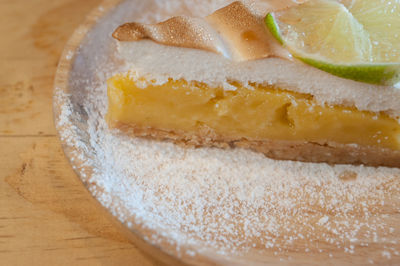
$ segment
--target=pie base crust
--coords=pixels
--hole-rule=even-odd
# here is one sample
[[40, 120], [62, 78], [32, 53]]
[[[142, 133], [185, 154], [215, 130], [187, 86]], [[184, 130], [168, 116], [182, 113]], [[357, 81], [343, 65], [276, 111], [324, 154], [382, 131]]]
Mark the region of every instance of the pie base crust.
[[300, 141], [266, 140], [237, 139], [227, 138], [223, 136], [216, 134], [214, 130], [204, 125], [196, 132], [187, 132], [171, 130], [164, 130], [117, 122], [110, 122], [111, 128], [116, 128], [129, 135], [135, 137], [140, 137], [165, 141], [171, 141], [177, 144], [188, 147], [204, 147], [235, 148], [235, 147], [248, 149], [262, 153], [269, 158], [281, 160], [290, 160], [306, 162], [337, 164], [353, 164], [358, 165], [362, 164], [370, 166], [400, 167], [400, 151], [370, 146], [366, 147], [355, 144], [343, 144], [327, 142], [323, 143]]

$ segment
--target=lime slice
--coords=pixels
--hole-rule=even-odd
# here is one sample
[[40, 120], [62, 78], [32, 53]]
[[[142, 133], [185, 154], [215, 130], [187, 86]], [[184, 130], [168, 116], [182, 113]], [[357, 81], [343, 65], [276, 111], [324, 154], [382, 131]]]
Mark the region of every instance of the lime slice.
[[265, 19], [265, 23], [277, 40], [289, 50], [297, 58], [308, 64], [337, 76], [367, 83], [394, 86], [400, 86], [400, 1], [396, 0], [336, 0], [311, 0], [282, 11], [268, 14]]

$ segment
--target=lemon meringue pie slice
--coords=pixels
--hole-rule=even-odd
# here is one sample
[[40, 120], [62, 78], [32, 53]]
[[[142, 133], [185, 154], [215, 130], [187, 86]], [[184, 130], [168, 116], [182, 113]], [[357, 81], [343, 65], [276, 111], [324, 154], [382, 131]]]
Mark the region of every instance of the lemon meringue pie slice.
[[177, 17], [155, 25], [145, 25], [137, 23], [130, 23], [120, 26], [113, 35], [118, 41], [120, 57], [126, 62], [128, 70], [109, 79], [108, 85], [109, 106], [107, 120], [111, 128], [117, 128], [135, 136], [152, 138], [197, 146], [236, 147], [248, 148], [263, 153], [270, 158], [317, 162], [361, 164], [377, 166], [400, 167], [400, 126], [399, 122], [400, 106], [400, 92], [395, 88], [362, 83], [337, 77], [297, 61], [274, 39], [263, 23], [263, 17], [267, 12], [296, 4], [289, 1], [267, 1], [260, 6], [235, 2], [204, 19], [183, 17]]

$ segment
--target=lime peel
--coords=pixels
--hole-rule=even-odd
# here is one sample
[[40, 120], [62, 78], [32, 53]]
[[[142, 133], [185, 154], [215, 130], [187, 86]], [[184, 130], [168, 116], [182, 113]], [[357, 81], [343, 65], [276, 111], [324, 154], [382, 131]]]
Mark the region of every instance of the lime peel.
[[294, 56], [303, 62], [307, 64], [329, 73], [343, 78], [350, 79], [356, 81], [373, 84], [380, 85], [386, 85], [391, 86], [396, 84], [400, 82], [400, 64], [395, 63], [389, 64], [343, 64], [344, 65], [326, 63], [326, 62], [314, 59]]
[[284, 45], [284, 42], [282, 38], [281, 37], [280, 33], [279, 28], [274, 17], [272, 13], [268, 13], [266, 17], [265, 18], [265, 22], [267, 26], [271, 33], [275, 38], [281, 45]]

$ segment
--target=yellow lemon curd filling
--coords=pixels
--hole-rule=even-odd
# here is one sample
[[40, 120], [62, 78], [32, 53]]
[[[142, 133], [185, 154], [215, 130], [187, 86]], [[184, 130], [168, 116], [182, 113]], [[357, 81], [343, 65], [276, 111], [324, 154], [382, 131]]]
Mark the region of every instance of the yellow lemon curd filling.
[[332, 142], [342, 144], [354, 144], [400, 150], [400, 125], [398, 121], [383, 113], [376, 113], [358, 110], [352, 107], [319, 105], [312, 96], [283, 90], [274, 86], [251, 84], [245, 87], [235, 83], [230, 84], [236, 89], [228, 91], [220, 87], [210, 87], [203, 83], [180, 80], [170, 80], [160, 86], [142, 78], [135, 80], [127, 74], [120, 74], [109, 79], [108, 84], [109, 107], [107, 117], [108, 122], [112, 126], [118, 123], [171, 131], [197, 132], [201, 126], [206, 125], [220, 135], [235, 139], [263, 140], [267, 139], [274, 140], [303, 141], [321, 143]]

